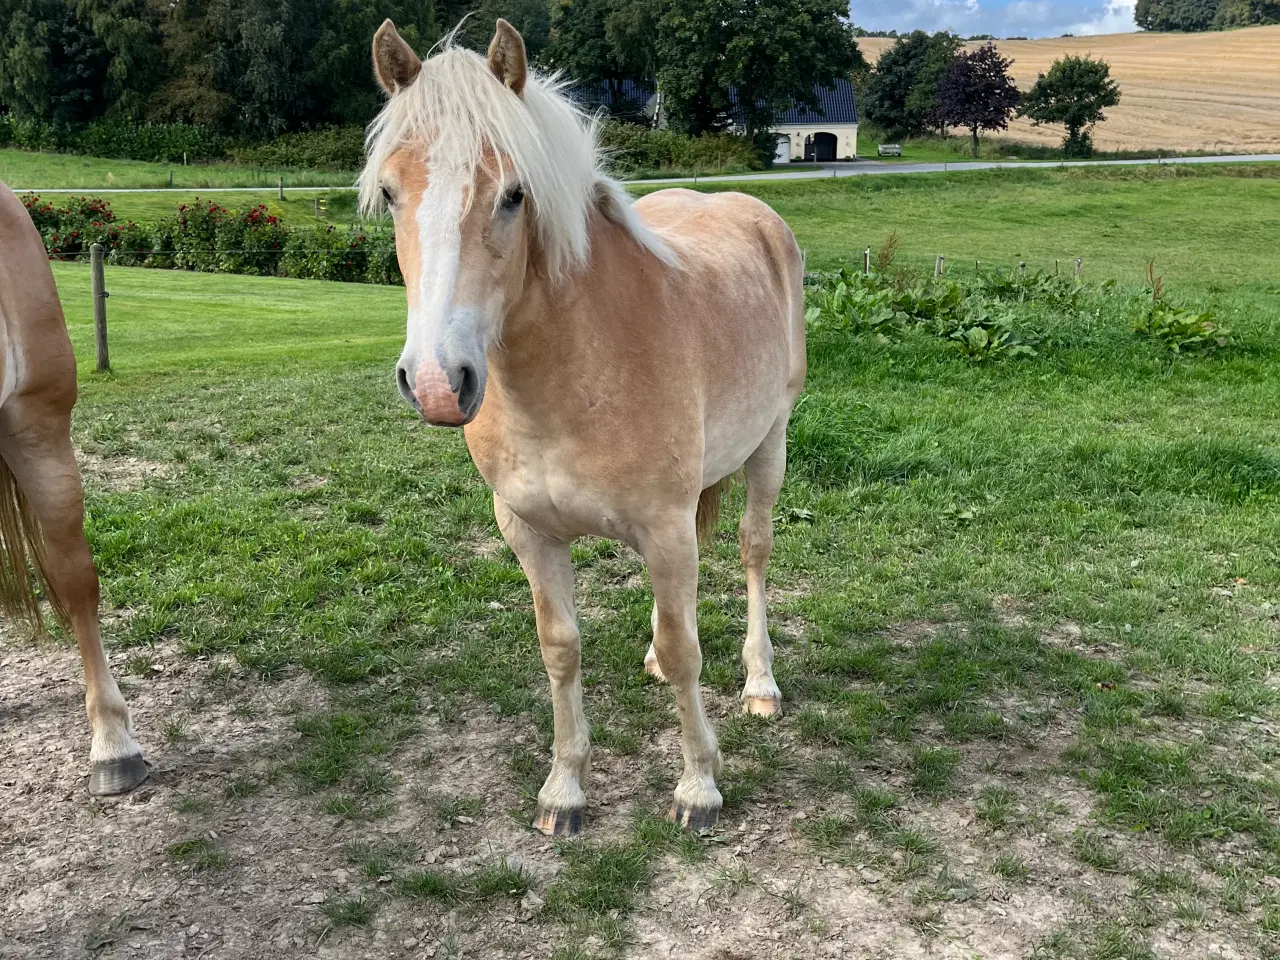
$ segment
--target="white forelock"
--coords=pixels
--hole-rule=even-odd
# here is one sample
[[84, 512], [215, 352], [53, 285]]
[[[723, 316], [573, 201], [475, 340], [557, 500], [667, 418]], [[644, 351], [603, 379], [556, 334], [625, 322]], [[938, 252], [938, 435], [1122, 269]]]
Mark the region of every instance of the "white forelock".
[[[563, 83], [530, 70], [522, 96], [518, 96], [491, 74], [484, 57], [446, 42], [442, 50], [425, 61], [416, 79], [392, 96], [367, 130], [367, 163], [358, 180], [360, 207], [367, 216], [378, 212], [381, 202], [380, 173], [383, 163], [399, 146], [416, 143], [425, 146], [428, 164], [463, 171], [473, 179], [489, 151], [505, 168], [493, 172], [502, 179], [511, 176], [518, 180], [532, 206], [537, 239], [550, 274], [554, 277], [586, 261], [589, 247], [589, 211], [606, 198], [615, 203], [626, 195], [601, 169], [597, 120], [578, 109], [563, 93]], [[630, 211], [606, 210], [606, 215], [625, 226], [638, 243], [669, 264], [675, 261], [671, 250]]]

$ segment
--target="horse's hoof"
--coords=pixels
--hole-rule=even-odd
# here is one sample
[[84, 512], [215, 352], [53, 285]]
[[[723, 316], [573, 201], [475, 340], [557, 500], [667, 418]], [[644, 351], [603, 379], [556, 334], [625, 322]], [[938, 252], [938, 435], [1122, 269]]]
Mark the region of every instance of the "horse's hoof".
[[549, 837], [568, 837], [577, 836], [582, 833], [584, 822], [584, 810], [580, 808], [559, 810], [540, 806], [532, 824], [534, 829]]
[[711, 832], [716, 826], [720, 811], [718, 807], [712, 808], [701, 808], [685, 807], [677, 804], [673, 806], [669, 818], [681, 827], [695, 833], [704, 833]]
[[109, 796], [127, 793], [147, 779], [149, 772], [148, 766], [140, 753], [132, 756], [105, 761], [100, 761], [92, 763], [87, 792], [94, 796]]
[[782, 713], [782, 703], [780, 697], [745, 697], [742, 702], [743, 711], [748, 714], [768, 718], [780, 717]]

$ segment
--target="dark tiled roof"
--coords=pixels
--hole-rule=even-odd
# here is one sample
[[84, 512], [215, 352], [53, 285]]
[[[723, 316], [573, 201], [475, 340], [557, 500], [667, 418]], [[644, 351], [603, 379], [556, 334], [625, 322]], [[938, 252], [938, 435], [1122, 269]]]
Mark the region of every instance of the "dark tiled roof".
[[844, 78], [838, 78], [832, 87], [814, 87], [821, 111], [814, 112], [801, 105], [793, 104], [790, 109], [779, 115], [775, 122], [779, 124], [798, 124], [824, 120], [831, 123], [854, 123], [858, 122], [855, 94], [850, 81]]
[[606, 81], [582, 84], [574, 83], [565, 91], [569, 97], [581, 106], [589, 110], [602, 108], [611, 113], [641, 111], [656, 91], [656, 81], [650, 79], [640, 80], [624, 79], [621, 83], [619, 89], [615, 92]]
[[[800, 124], [820, 122], [841, 123], [857, 123], [857, 114], [854, 90], [849, 80], [839, 77], [831, 87], [814, 86], [814, 91], [820, 107], [816, 112], [794, 102], [790, 107], [775, 118], [775, 124]], [[736, 89], [730, 88], [731, 104], [730, 115], [734, 123], [744, 127], [744, 119], [738, 104]]]

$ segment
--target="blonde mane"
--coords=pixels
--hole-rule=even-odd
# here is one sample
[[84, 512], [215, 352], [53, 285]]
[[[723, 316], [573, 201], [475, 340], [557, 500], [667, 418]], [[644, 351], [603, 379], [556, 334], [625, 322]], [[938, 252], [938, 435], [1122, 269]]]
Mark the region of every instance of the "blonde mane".
[[449, 38], [439, 53], [429, 57], [412, 83], [393, 94], [367, 131], [367, 163], [358, 180], [360, 209], [368, 216], [381, 211], [380, 169], [396, 148], [419, 139], [427, 142], [430, 162], [476, 175], [489, 150], [513, 171], [531, 204], [537, 240], [551, 277], [586, 263], [589, 252], [589, 216], [593, 207], [626, 229], [638, 245], [668, 264], [674, 264], [674, 253], [636, 216], [622, 187], [603, 172], [597, 120], [578, 109], [563, 93], [564, 83], [530, 72], [521, 97], [495, 79], [481, 55], [453, 45]]

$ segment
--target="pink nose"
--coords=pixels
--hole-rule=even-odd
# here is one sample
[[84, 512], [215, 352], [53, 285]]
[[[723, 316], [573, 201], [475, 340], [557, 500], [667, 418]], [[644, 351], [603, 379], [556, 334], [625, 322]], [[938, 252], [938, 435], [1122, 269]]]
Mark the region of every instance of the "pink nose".
[[414, 380], [413, 394], [423, 419], [438, 426], [460, 426], [466, 422], [467, 416], [460, 406], [458, 395], [452, 390], [447, 376], [437, 363], [424, 362], [419, 368]]

